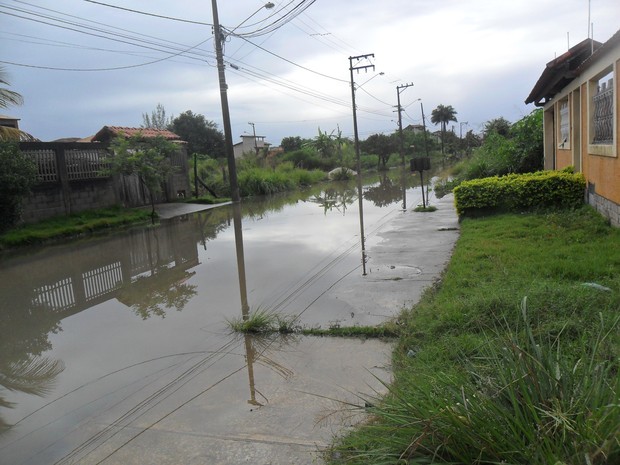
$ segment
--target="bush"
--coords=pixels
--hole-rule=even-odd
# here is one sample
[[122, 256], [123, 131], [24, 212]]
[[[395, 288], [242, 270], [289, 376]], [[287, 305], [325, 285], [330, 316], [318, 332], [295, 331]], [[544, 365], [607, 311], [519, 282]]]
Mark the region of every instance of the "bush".
[[585, 184], [585, 180], [582, 174], [574, 174], [564, 171], [541, 171], [535, 173], [520, 175], [497, 176], [462, 182], [454, 191], [456, 208], [459, 215], [465, 216], [494, 211], [516, 211], [556, 208], [576, 208], [583, 203]]
[[31, 188], [36, 182], [36, 177], [37, 169], [34, 163], [20, 152], [17, 142], [1, 142], [0, 148], [0, 231], [5, 231], [15, 225], [20, 218], [22, 199], [29, 194]]

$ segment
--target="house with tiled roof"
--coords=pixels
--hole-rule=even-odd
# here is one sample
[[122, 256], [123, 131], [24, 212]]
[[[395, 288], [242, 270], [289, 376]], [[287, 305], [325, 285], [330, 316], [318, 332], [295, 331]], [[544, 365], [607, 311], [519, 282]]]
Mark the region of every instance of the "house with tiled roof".
[[547, 63], [543, 71], [526, 100], [526, 104], [533, 103], [543, 109], [545, 169], [560, 170], [572, 165], [576, 171], [583, 173], [587, 183], [586, 200], [608, 218], [615, 226], [620, 226], [620, 126], [618, 73], [620, 69], [620, 29], [610, 39], [603, 43], [591, 39], [587, 39], [572, 47], [564, 54]]
[[145, 138], [154, 138], [160, 136], [167, 140], [173, 141], [182, 142], [181, 137], [171, 131], [162, 129], [125, 127], [117, 126], [105, 126], [91, 137], [91, 141], [107, 143], [116, 137], [122, 136], [123, 137], [132, 137], [139, 134]]

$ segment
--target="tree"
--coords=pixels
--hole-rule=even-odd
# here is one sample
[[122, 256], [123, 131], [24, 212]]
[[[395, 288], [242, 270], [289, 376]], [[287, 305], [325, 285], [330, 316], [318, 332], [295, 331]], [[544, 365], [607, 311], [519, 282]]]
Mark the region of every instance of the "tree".
[[158, 103], [155, 110], [153, 110], [150, 116], [146, 113], [143, 113], [143, 121], [142, 128], [155, 129], [163, 130], [168, 128], [172, 121], [172, 117], [168, 118], [164, 107], [161, 103]]
[[494, 132], [504, 137], [508, 137], [510, 132], [511, 127], [511, 123], [503, 117], [499, 117], [490, 120], [485, 123], [484, 131], [484, 135], [486, 136]]
[[543, 130], [543, 109], [537, 109], [515, 123], [511, 127], [510, 134], [514, 140], [516, 148], [518, 151], [519, 168], [518, 169], [521, 173], [538, 171], [544, 169], [544, 153]]
[[174, 168], [170, 161], [170, 156], [179, 150], [177, 145], [161, 136], [153, 138], [145, 138], [139, 133], [129, 138], [118, 137], [113, 140], [111, 144], [114, 155], [110, 157], [110, 174], [136, 175], [143, 186], [148, 190], [152, 208], [151, 215], [155, 217], [155, 195], [162, 192], [162, 185], [173, 172]]
[[329, 158], [333, 156], [335, 151], [336, 144], [333, 137], [334, 131], [329, 134], [325, 131], [326, 132], [321, 131], [320, 126], [318, 129], [318, 135], [313, 139], [305, 144], [304, 145], [315, 149], [321, 158]]
[[431, 112], [431, 122], [436, 125], [439, 124], [441, 125], [441, 143], [442, 157], [445, 152], [444, 147], [444, 143], [446, 128], [447, 123], [451, 121], [457, 122], [456, 114], [457, 113], [454, 108], [450, 105], [445, 106], [441, 104]]
[[201, 114], [194, 114], [190, 109], [173, 119], [168, 128], [173, 132], [181, 137], [181, 139], [187, 142], [187, 150], [190, 155], [196, 153], [208, 155], [212, 158], [222, 158], [226, 157], [224, 134], [217, 128], [217, 124], [208, 120]]
[[0, 231], [4, 231], [16, 224], [20, 217], [22, 200], [30, 191], [36, 182], [37, 168], [31, 159], [24, 156], [20, 151], [17, 142], [0, 141]]
[[[3, 67], [0, 67], [0, 108], [7, 108], [13, 105], [21, 105], [23, 102], [23, 98], [20, 94], [5, 87], [9, 85], [7, 73], [5, 71]], [[16, 128], [0, 126], [0, 141], [8, 141], [12, 140], [16, 141], [23, 140], [35, 140], [32, 136]]]
[[288, 137], [284, 137], [281, 141], [281, 147], [285, 153], [290, 152], [301, 149], [305, 141], [301, 137], [297, 136], [292, 136]]
[[373, 134], [363, 141], [361, 145], [364, 152], [368, 154], [373, 154], [378, 155], [380, 165], [381, 163], [383, 169], [386, 169], [386, 165], [391, 155], [392, 154], [398, 152], [399, 142], [394, 136], [390, 136], [383, 134]]

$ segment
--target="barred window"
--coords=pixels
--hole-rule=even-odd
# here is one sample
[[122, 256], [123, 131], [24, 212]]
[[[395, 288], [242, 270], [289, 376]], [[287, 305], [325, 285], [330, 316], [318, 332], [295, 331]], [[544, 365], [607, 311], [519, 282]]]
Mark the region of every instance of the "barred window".
[[559, 138], [559, 142], [558, 144], [559, 148], [570, 148], [570, 116], [569, 111], [568, 98], [567, 98], [560, 102], [560, 108], [559, 115], [560, 113]]
[[593, 126], [592, 144], [606, 145], [613, 144], [613, 128], [614, 106], [614, 86], [613, 71], [597, 80], [595, 92], [592, 98], [592, 110]]

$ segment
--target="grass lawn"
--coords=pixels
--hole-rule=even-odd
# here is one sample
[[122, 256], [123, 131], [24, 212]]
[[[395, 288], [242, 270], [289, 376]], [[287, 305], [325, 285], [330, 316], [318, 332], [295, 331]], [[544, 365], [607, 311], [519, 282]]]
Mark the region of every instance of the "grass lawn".
[[401, 334], [393, 358], [395, 378], [385, 398], [365, 399], [371, 419], [337, 442], [325, 455], [331, 464], [427, 464], [431, 463], [548, 465], [553, 464], [620, 464], [620, 230], [612, 227], [589, 207], [577, 210], [544, 214], [507, 214], [463, 221], [454, 254], [441, 282], [427, 292], [419, 304], [399, 316]]
[[51, 240], [66, 237], [77, 236], [111, 228], [149, 222], [151, 221], [150, 209], [126, 209], [119, 207], [96, 210], [91, 210], [69, 216], [62, 216], [48, 219], [35, 224], [22, 226], [0, 234], [0, 250], [15, 247], [44, 243]]

